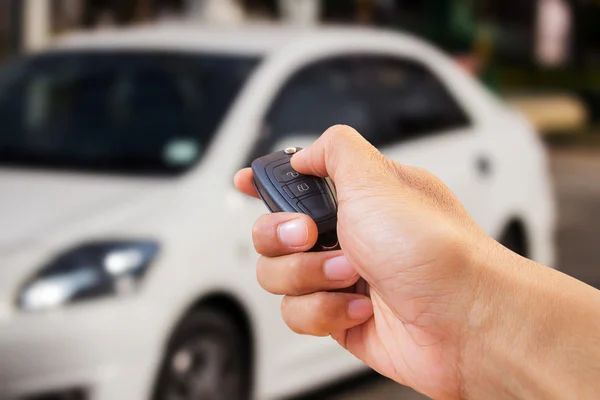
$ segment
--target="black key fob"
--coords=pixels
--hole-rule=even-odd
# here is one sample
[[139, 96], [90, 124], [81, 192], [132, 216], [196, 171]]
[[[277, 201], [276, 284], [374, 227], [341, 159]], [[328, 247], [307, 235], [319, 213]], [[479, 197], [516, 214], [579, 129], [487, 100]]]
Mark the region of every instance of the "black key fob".
[[302, 175], [293, 169], [290, 162], [292, 156], [302, 148], [290, 147], [282, 151], [272, 153], [254, 160], [251, 166], [253, 173], [253, 181], [259, 195], [271, 212], [293, 212], [306, 214], [314, 220], [318, 228], [319, 235], [316, 246], [310, 251], [325, 251], [340, 249], [337, 237], [337, 201], [335, 193], [327, 179], [312, 176]]
[[[294, 212], [307, 214], [314, 220], [318, 228], [319, 236], [316, 244], [311, 251], [322, 251], [339, 250], [340, 246], [337, 237], [337, 199], [331, 183], [326, 179], [313, 176], [302, 175], [293, 169], [290, 162], [292, 156], [302, 149], [298, 147], [289, 147], [284, 150], [261, 157], [252, 162], [253, 182], [258, 194], [271, 212]], [[370, 293], [368, 284], [361, 278], [356, 284], [349, 288], [335, 291], [364, 294], [369, 297]]]

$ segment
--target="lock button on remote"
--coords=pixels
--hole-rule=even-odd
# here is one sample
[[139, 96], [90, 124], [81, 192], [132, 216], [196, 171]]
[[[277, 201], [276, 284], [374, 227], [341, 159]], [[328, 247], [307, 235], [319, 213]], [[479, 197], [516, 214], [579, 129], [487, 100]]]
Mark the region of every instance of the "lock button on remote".
[[287, 188], [286, 192], [290, 192], [294, 198], [298, 198], [317, 193], [319, 193], [321, 189], [318, 183], [313, 179], [306, 179], [306, 178], [294, 182], [286, 187]]

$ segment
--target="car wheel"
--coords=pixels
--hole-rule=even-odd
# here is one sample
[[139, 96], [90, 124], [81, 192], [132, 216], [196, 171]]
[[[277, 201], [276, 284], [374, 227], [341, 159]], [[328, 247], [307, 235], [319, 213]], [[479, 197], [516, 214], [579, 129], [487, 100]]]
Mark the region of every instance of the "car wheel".
[[524, 230], [520, 225], [513, 223], [507, 228], [501, 237], [499, 241], [502, 245], [516, 253], [527, 258], [528, 254], [528, 247], [526, 238]]
[[170, 341], [157, 384], [155, 400], [244, 400], [250, 398], [250, 378], [249, 351], [241, 331], [233, 320], [223, 313], [212, 309], [201, 309], [188, 317], [181, 323]]

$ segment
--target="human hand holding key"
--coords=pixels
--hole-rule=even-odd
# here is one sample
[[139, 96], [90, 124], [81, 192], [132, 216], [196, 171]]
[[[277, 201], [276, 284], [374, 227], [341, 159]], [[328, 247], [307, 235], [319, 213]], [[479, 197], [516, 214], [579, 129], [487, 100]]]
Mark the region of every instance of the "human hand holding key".
[[[500, 245], [481, 230], [447, 187], [429, 172], [389, 161], [351, 128], [338, 125], [328, 130], [314, 144], [291, 157], [292, 170], [304, 175], [331, 178], [337, 187], [337, 234], [342, 250], [311, 252], [321, 232], [307, 210], [291, 204], [257, 220], [252, 233], [256, 250], [262, 255], [257, 263], [257, 278], [264, 289], [275, 294], [283, 294], [282, 315], [289, 327], [297, 333], [319, 336], [331, 335], [337, 342], [376, 371], [433, 398], [489, 398], [507, 396], [559, 397], [586, 389], [584, 385], [551, 378], [570, 374], [573, 362], [561, 353], [569, 343], [561, 334], [560, 316], [573, 314], [571, 309], [561, 309], [561, 294], [552, 289], [558, 280], [562, 290], [571, 290], [600, 302], [597, 291], [561, 274], [518, 256]], [[236, 174], [235, 183], [242, 192], [257, 197], [251, 168]], [[370, 285], [370, 296], [337, 291], [354, 285], [361, 277]], [[589, 313], [582, 321], [600, 316], [596, 309], [585, 308], [586, 302], [580, 306]], [[276, 194], [289, 203], [285, 189], [276, 189]], [[548, 365], [552, 365], [554, 375], [547, 372]], [[527, 359], [527, 368], [518, 368]], [[581, 344], [574, 340], [574, 349]]]
[[282, 151], [270, 154], [257, 159], [252, 163], [253, 183], [258, 194], [271, 212], [291, 212], [304, 213], [311, 217], [317, 225], [318, 235], [317, 243], [313, 250], [320, 251], [339, 249], [339, 245], [336, 232], [337, 224], [337, 202], [333, 190], [325, 179], [318, 177], [303, 175], [294, 170], [290, 163], [291, 157], [302, 149], [291, 147]]

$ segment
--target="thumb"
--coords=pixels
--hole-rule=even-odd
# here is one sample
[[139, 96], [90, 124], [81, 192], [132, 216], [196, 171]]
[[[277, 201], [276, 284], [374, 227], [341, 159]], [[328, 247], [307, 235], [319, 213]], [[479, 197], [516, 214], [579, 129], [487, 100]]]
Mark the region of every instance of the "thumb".
[[350, 179], [354, 180], [362, 178], [373, 178], [373, 169], [381, 166], [384, 158], [379, 151], [366, 140], [353, 128], [343, 125], [337, 125], [330, 128], [310, 146], [302, 150], [292, 157], [291, 163], [294, 169], [303, 174], [325, 177], [329, 177], [338, 185]]

